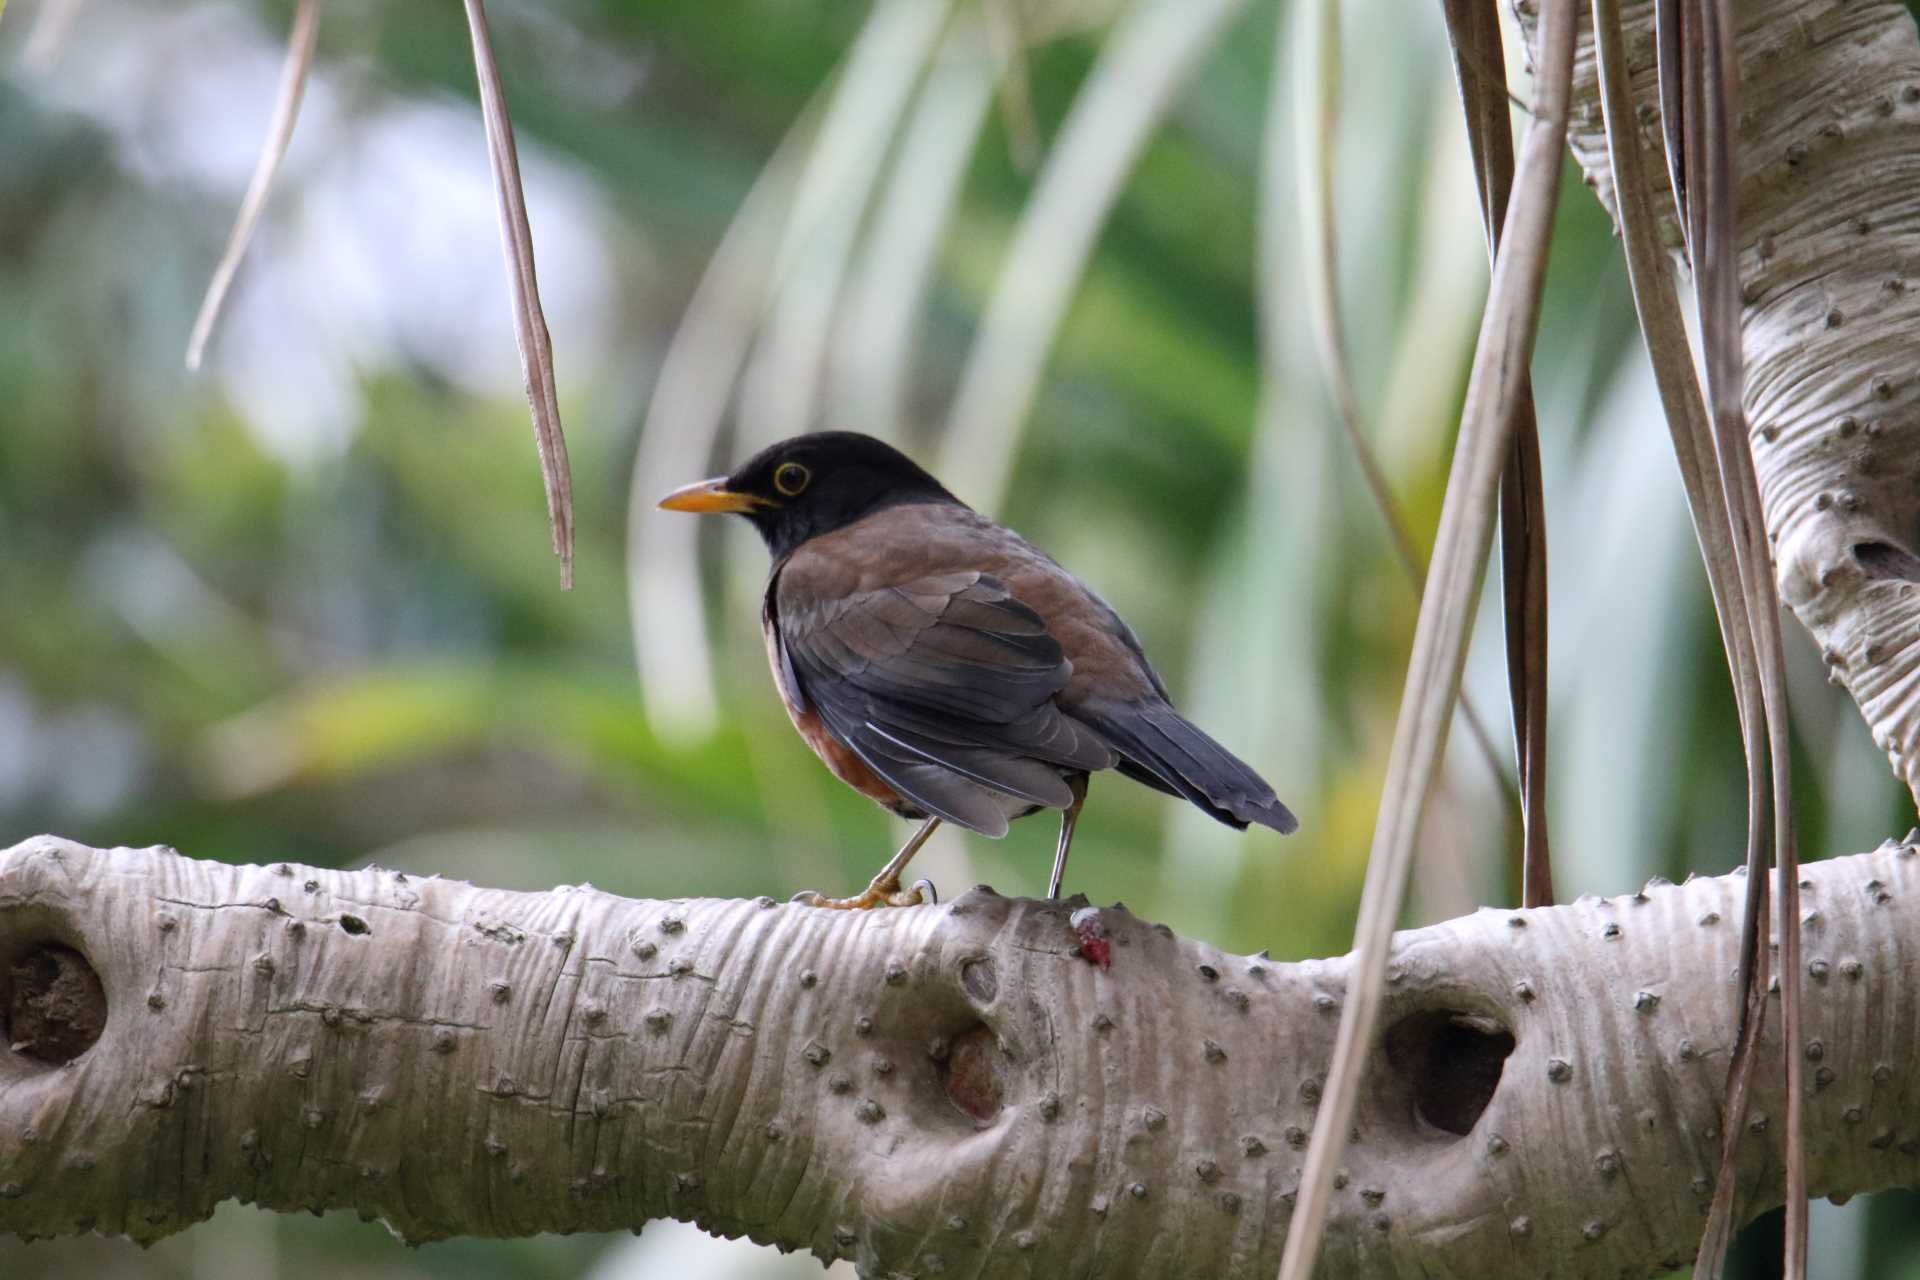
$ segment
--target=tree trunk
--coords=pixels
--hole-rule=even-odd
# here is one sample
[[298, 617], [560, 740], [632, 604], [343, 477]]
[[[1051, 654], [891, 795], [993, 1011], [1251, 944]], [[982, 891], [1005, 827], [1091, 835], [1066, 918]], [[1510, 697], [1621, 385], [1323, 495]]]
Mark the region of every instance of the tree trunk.
[[[1820, 645], [1832, 678], [1849, 690], [1897, 773], [1920, 799], [1920, 480], [1920, 211], [1920, 39], [1906, 6], [1886, 0], [1742, 0], [1736, 6], [1739, 61], [1740, 270], [1744, 301], [1745, 405], [1780, 593]], [[1625, 5], [1623, 19], [1642, 150], [1668, 244], [1680, 244], [1662, 140], [1651, 2]], [[1611, 210], [1613, 197], [1589, 21], [1576, 58], [1572, 147], [1588, 179]], [[1536, 30], [1537, 0], [1517, 0], [1530, 40]]]
[[[1076, 930], [1069, 905], [1007, 899], [980, 888], [942, 907], [846, 914], [760, 901], [630, 901], [585, 888], [518, 894], [385, 871], [226, 866], [153, 849], [103, 851], [42, 837], [0, 854], [0, 951], [8, 1049], [0, 1052], [0, 1230], [33, 1236], [99, 1230], [151, 1241], [201, 1220], [229, 1196], [278, 1210], [352, 1207], [410, 1241], [634, 1227], [661, 1215], [857, 1263], [872, 1276], [1269, 1277], [1275, 1269], [1348, 973], [1345, 959], [1291, 964], [1227, 955], [1113, 908]], [[1396, 938], [1379, 1054], [1367, 1083], [1320, 1270], [1327, 1276], [1619, 1276], [1688, 1257], [1718, 1155], [1717, 1115], [1735, 1028], [1739, 876], [1530, 911], [1490, 910]], [[1920, 1007], [1911, 995], [1920, 953], [1920, 857], [1894, 846], [1807, 868], [1805, 937], [1812, 988], [1804, 1053], [1818, 1065], [1808, 1109], [1810, 1178], [1818, 1194], [1852, 1194], [1920, 1177]], [[1743, 1216], [1778, 1203], [1778, 1044], [1760, 1074], [1741, 1168]]]

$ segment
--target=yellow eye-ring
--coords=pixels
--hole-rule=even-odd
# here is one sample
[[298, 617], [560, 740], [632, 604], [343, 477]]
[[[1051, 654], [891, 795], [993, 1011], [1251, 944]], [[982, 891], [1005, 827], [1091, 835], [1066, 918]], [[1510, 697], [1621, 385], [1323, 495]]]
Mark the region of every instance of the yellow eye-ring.
[[788, 496], [796, 496], [806, 488], [812, 476], [807, 467], [798, 463], [788, 462], [780, 465], [774, 472], [773, 481], [776, 488], [781, 494]]

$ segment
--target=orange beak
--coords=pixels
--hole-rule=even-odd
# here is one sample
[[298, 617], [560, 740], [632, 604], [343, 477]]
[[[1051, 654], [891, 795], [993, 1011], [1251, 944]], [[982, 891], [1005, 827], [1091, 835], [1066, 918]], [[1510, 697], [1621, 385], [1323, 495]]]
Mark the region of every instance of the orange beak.
[[724, 477], [687, 485], [673, 491], [658, 503], [659, 509], [695, 513], [744, 513], [773, 505], [764, 498], [727, 489]]

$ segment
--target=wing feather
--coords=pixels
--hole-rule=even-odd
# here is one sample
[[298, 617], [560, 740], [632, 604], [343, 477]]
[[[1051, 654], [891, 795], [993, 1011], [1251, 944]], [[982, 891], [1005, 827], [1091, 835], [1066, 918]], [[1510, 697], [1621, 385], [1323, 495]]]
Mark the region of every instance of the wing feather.
[[1010, 801], [1065, 809], [1073, 800], [1062, 774], [1111, 767], [1117, 756], [1096, 731], [1061, 714], [1053, 698], [1067, 684], [1073, 668], [1039, 616], [993, 576], [969, 571], [931, 575], [909, 582], [822, 599], [775, 582], [769, 596], [784, 662], [806, 704], [816, 710], [827, 728], [888, 783], [917, 805], [951, 822], [993, 835], [1005, 834]]

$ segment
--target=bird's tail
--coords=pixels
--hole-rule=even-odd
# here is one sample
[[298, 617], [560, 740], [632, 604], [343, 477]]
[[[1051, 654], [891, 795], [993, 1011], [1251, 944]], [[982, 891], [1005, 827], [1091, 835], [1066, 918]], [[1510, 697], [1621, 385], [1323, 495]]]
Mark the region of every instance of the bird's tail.
[[1096, 729], [1123, 758], [1118, 768], [1124, 773], [1157, 788], [1185, 798], [1217, 820], [1240, 830], [1255, 822], [1287, 835], [1297, 829], [1297, 819], [1256, 772], [1158, 697], [1118, 702], [1092, 701], [1073, 708], [1070, 715]]

